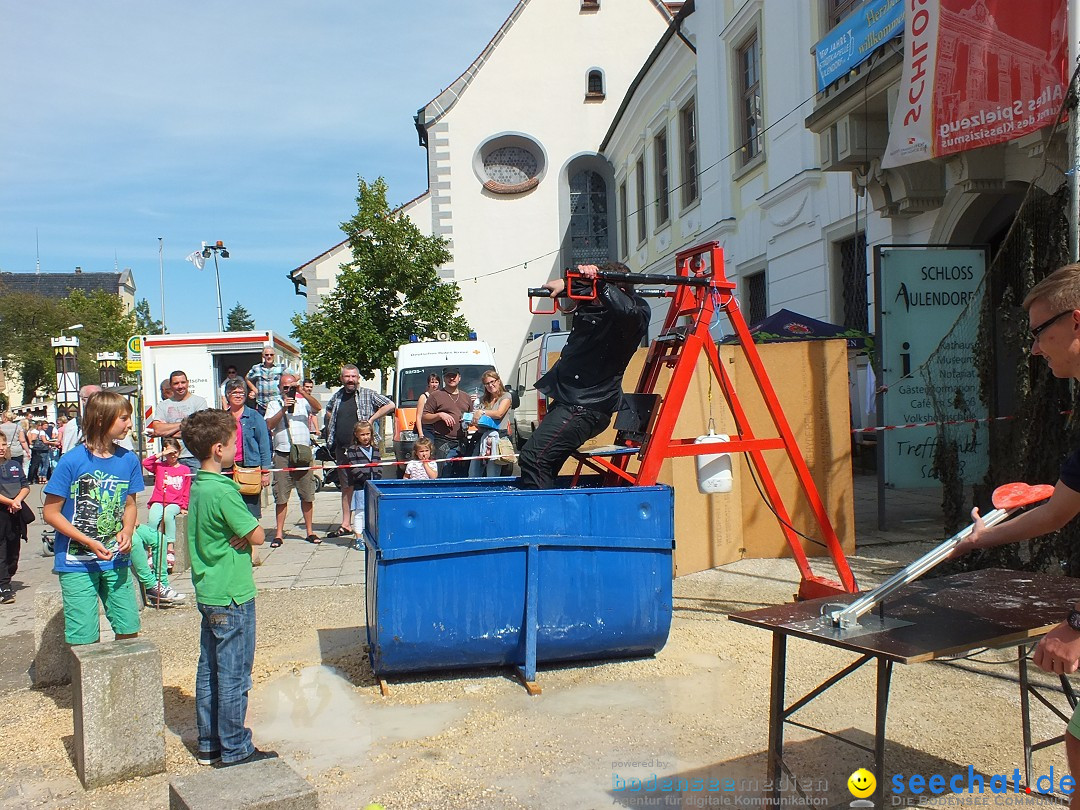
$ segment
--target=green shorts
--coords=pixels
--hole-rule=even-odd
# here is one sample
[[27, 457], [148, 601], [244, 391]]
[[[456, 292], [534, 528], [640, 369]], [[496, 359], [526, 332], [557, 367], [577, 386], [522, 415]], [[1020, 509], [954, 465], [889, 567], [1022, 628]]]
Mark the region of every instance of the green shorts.
[[66, 641], [73, 645], [90, 644], [100, 640], [98, 600], [103, 603], [106, 616], [115, 635], [128, 635], [138, 633], [140, 629], [140, 618], [130, 568], [126, 566], [101, 572], [61, 572], [59, 577], [62, 594]]

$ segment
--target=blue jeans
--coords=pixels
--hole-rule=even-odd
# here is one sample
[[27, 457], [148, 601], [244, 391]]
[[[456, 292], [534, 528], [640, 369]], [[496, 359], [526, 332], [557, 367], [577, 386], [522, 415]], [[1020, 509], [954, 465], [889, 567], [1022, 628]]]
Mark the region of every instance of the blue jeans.
[[241, 605], [217, 606], [197, 604], [202, 617], [200, 639], [200, 653], [196, 677], [196, 711], [198, 731], [198, 750], [203, 753], [220, 751], [223, 763], [235, 762], [244, 759], [254, 751], [251, 732], [245, 725], [249, 691], [252, 685], [251, 675], [254, 661], [256, 629], [254, 598]]

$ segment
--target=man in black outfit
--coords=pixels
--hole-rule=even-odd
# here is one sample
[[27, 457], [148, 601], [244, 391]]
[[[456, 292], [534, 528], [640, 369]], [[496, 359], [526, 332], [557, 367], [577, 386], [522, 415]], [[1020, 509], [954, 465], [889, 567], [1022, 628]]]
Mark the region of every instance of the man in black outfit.
[[[574, 309], [578, 302], [572, 299], [559, 299], [564, 312], [574, 312], [570, 335], [558, 361], [534, 386], [553, 401], [543, 420], [519, 455], [522, 489], [551, 489], [554, 485], [554, 477], [570, 455], [589, 439], [601, 433], [608, 425], [622, 398], [622, 377], [629, 362], [647, 332], [651, 313], [648, 302], [633, 293], [632, 285], [607, 283], [598, 279], [596, 299]], [[564, 291], [565, 280], [555, 279], [544, 284], [556, 296]], [[579, 269], [586, 279], [595, 279], [600, 269], [594, 265], [580, 265]], [[605, 272], [629, 273], [625, 265], [614, 263], [602, 267]]]

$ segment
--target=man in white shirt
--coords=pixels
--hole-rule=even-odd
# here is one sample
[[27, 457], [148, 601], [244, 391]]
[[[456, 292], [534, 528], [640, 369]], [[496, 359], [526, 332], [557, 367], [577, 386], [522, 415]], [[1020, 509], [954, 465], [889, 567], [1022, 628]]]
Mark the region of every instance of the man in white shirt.
[[[190, 392], [188, 379], [184, 371], [178, 370], [171, 373], [169, 379], [172, 394], [171, 398], [158, 402], [155, 407], [154, 420], [149, 424], [150, 434], [156, 438], [174, 437], [180, 440], [180, 425], [184, 418], [197, 411], [203, 410], [209, 407], [205, 399]], [[200, 463], [181, 442], [181, 451], [178, 461], [191, 469], [193, 475], [199, 469]]]
[[308, 448], [307, 457], [311, 457], [311, 438], [309, 428], [309, 417], [323, 408], [316, 398], [299, 386], [297, 377], [289, 371], [281, 375], [279, 383], [280, 396], [269, 401], [266, 406], [265, 421], [271, 433], [273, 449], [273, 467], [281, 472], [274, 472], [273, 490], [276, 514], [276, 534], [270, 545], [273, 549], [282, 545], [289, 497], [294, 488], [299, 495], [307, 542], [317, 544], [323, 541], [313, 532], [312, 517], [315, 483], [310, 461], [302, 465], [303, 469], [291, 469], [295, 466], [290, 463], [290, 450], [296, 446]]

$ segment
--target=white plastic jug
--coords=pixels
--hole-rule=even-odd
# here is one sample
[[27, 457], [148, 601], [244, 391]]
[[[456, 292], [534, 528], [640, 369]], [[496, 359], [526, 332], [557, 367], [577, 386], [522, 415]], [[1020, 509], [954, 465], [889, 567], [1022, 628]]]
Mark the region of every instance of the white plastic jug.
[[[697, 480], [698, 489], [703, 494], [726, 493], [731, 491], [733, 487], [733, 481], [732, 462], [730, 453], [725, 452], [714, 454], [704, 454], [696, 456]], [[695, 444], [726, 442], [730, 440], [727, 434], [716, 434], [710, 424], [709, 434], [700, 436], [695, 439]]]

